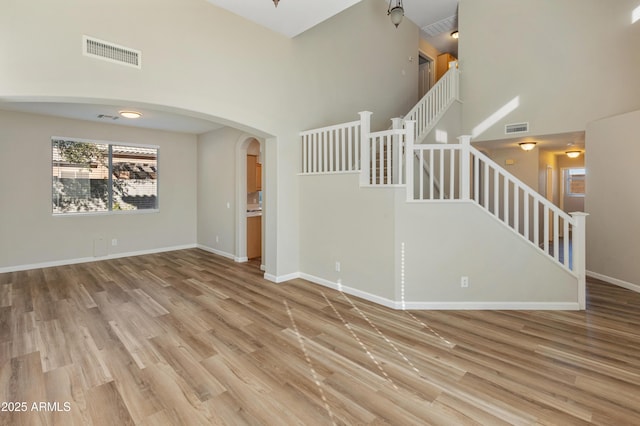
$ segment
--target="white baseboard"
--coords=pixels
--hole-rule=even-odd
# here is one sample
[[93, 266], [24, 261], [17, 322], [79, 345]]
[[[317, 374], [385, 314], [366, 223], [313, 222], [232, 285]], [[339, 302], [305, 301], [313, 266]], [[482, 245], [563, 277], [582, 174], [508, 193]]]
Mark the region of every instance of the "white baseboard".
[[31, 264], [27, 264], [0, 268], [0, 273], [16, 272], [21, 271], [35, 269], [61, 266], [84, 263], [128, 257], [159, 253], [170, 251], [182, 250], [196, 248], [196, 244], [175, 246], [131, 252], [116, 253], [105, 256], [68, 259]]
[[198, 243], [197, 248], [198, 248], [211, 253], [227, 258], [232, 260], [236, 260], [235, 256], [232, 254], [207, 246], [199, 244]]
[[[579, 304], [576, 302], [404, 302], [404, 309], [409, 310], [579, 310]], [[399, 302], [400, 307], [397, 309], [402, 309], [402, 302]]]
[[393, 309], [399, 309], [398, 302], [376, 295], [357, 289], [342, 285], [341, 283], [332, 282], [328, 280], [319, 277], [304, 273], [300, 273], [300, 278], [310, 281], [314, 283], [358, 297]]
[[629, 290], [640, 293], [640, 285], [628, 282], [591, 271], [586, 271], [586, 275], [593, 278], [610, 283]]
[[299, 272], [278, 276], [264, 272], [264, 278], [269, 281], [276, 283], [280, 283], [288, 281], [293, 279], [300, 278], [300, 274]]
[[397, 310], [579, 310], [579, 306], [578, 302], [465, 302], [409, 302], [395, 301], [357, 289], [353, 288], [315, 276], [304, 273], [300, 273], [299, 277], [312, 282], [327, 287]]

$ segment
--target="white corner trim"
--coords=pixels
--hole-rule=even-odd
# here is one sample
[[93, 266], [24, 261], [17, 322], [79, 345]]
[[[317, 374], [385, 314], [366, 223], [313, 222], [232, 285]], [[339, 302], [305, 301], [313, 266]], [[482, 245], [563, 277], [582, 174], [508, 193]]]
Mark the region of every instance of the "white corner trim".
[[198, 244], [197, 247], [198, 248], [211, 253], [230, 259], [237, 261], [233, 254], [232, 254], [216, 249], [204, 245]]
[[248, 257], [244, 256], [246, 257], [232, 257], [235, 262], [242, 263], [248, 262]]
[[263, 277], [267, 280], [276, 283], [280, 283], [284, 282], [301, 277], [299, 272], [296, 272], [284, 275], [278, 276], [265, 272]]
[[626, 281], [611, 277], [605, 275], [590, 271], [586, 271], [586, 275], [593, 278], [610, 283], [629, 290], [640, 293], [640, 285], [632, 283]]
[[319, 277], [304, 273], [300, 273], [300, 278], [304, 279], [311, 282], [339, 291], [388, 307], [392, 309], [400, 309], [400, 304], [392, 300], [376, 295], [364, 291], [339, 284]]
[[195, 244], [188, 244], [186, 245], [174, 246], [131, 252], [116, 253], [98, 257], [88, 257], [53, 261], [30, 264], [26, 264], [8, 267], [0, 268], [0, 273], [4, 273], [21, 271], [35, 269], [61, 266], [107, 260], [151, 254], [196, 248], [199, 247]]

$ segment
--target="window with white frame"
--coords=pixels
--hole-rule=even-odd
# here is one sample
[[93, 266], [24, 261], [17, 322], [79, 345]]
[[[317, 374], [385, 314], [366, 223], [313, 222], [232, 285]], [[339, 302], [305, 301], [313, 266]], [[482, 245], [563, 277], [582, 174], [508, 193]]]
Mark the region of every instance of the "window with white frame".
[[119, 211], [152, 211], [158, 209], [158, 147], [129, 145], [125, 144], [61, 138], [52, 138], [52, 206], [53, 214], [89, 213]]
[[565, 170], [565, 193], [567, 196], [582, 197], [585, 195], [585, 176], [586, 172], [584, 168], [570, 168]]

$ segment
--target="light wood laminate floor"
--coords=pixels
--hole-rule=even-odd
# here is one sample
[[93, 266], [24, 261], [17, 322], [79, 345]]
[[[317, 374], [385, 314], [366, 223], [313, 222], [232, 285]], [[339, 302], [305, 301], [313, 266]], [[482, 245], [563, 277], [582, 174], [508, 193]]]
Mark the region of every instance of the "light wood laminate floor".
[[529, 311], [394, 311], [299, 279], [279, 285], [263, 280], [254, 264], [241, 264], [195, 249], [0, 275], [0, 401], [8, 411], [0, 411], [1, 425], [202, 425], [206, 424], [253, 425], [365, 425], [369, 424], [422, 425], [577, 424], [640, 425], [640, 294], [598, 282], [589, 282], [587, 312]]

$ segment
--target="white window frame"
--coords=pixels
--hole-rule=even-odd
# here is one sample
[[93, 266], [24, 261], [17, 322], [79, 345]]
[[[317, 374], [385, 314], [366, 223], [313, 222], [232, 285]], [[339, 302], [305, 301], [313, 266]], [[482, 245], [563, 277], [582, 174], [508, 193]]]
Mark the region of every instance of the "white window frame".
[[[104, 145], [107, 145], [108, 153], [108, 180], [107, 187], [108, 193], [107, 210], [99, 211], [65, 212], [55, 212], [53, 202], [51, 203], [52, 215], [54, 217], [114, 215], [127, 214], [141, 214], [158, 213], [160, 209], [160, 148], [158, 145], [143, 144], [115, 141], [108, 141], [73, 137], [55, 136], [50, 137], [50, 152], [51, 156], [50, 167], [54, 168], [53, 145], [56, 140], [62, 140], [72, 142], [80, 142]], [[155, 149], [156, 153], [155, 159], [156, 163], [156, 204], [155, 208], [145, 209], [123, 210], [113, 210], [113, 155], [112, 146], [119, 146], [136, 148]], [[53, 189], [54, 177], [52, 174], [51, 183], [51, 190], [53, 196]]]

